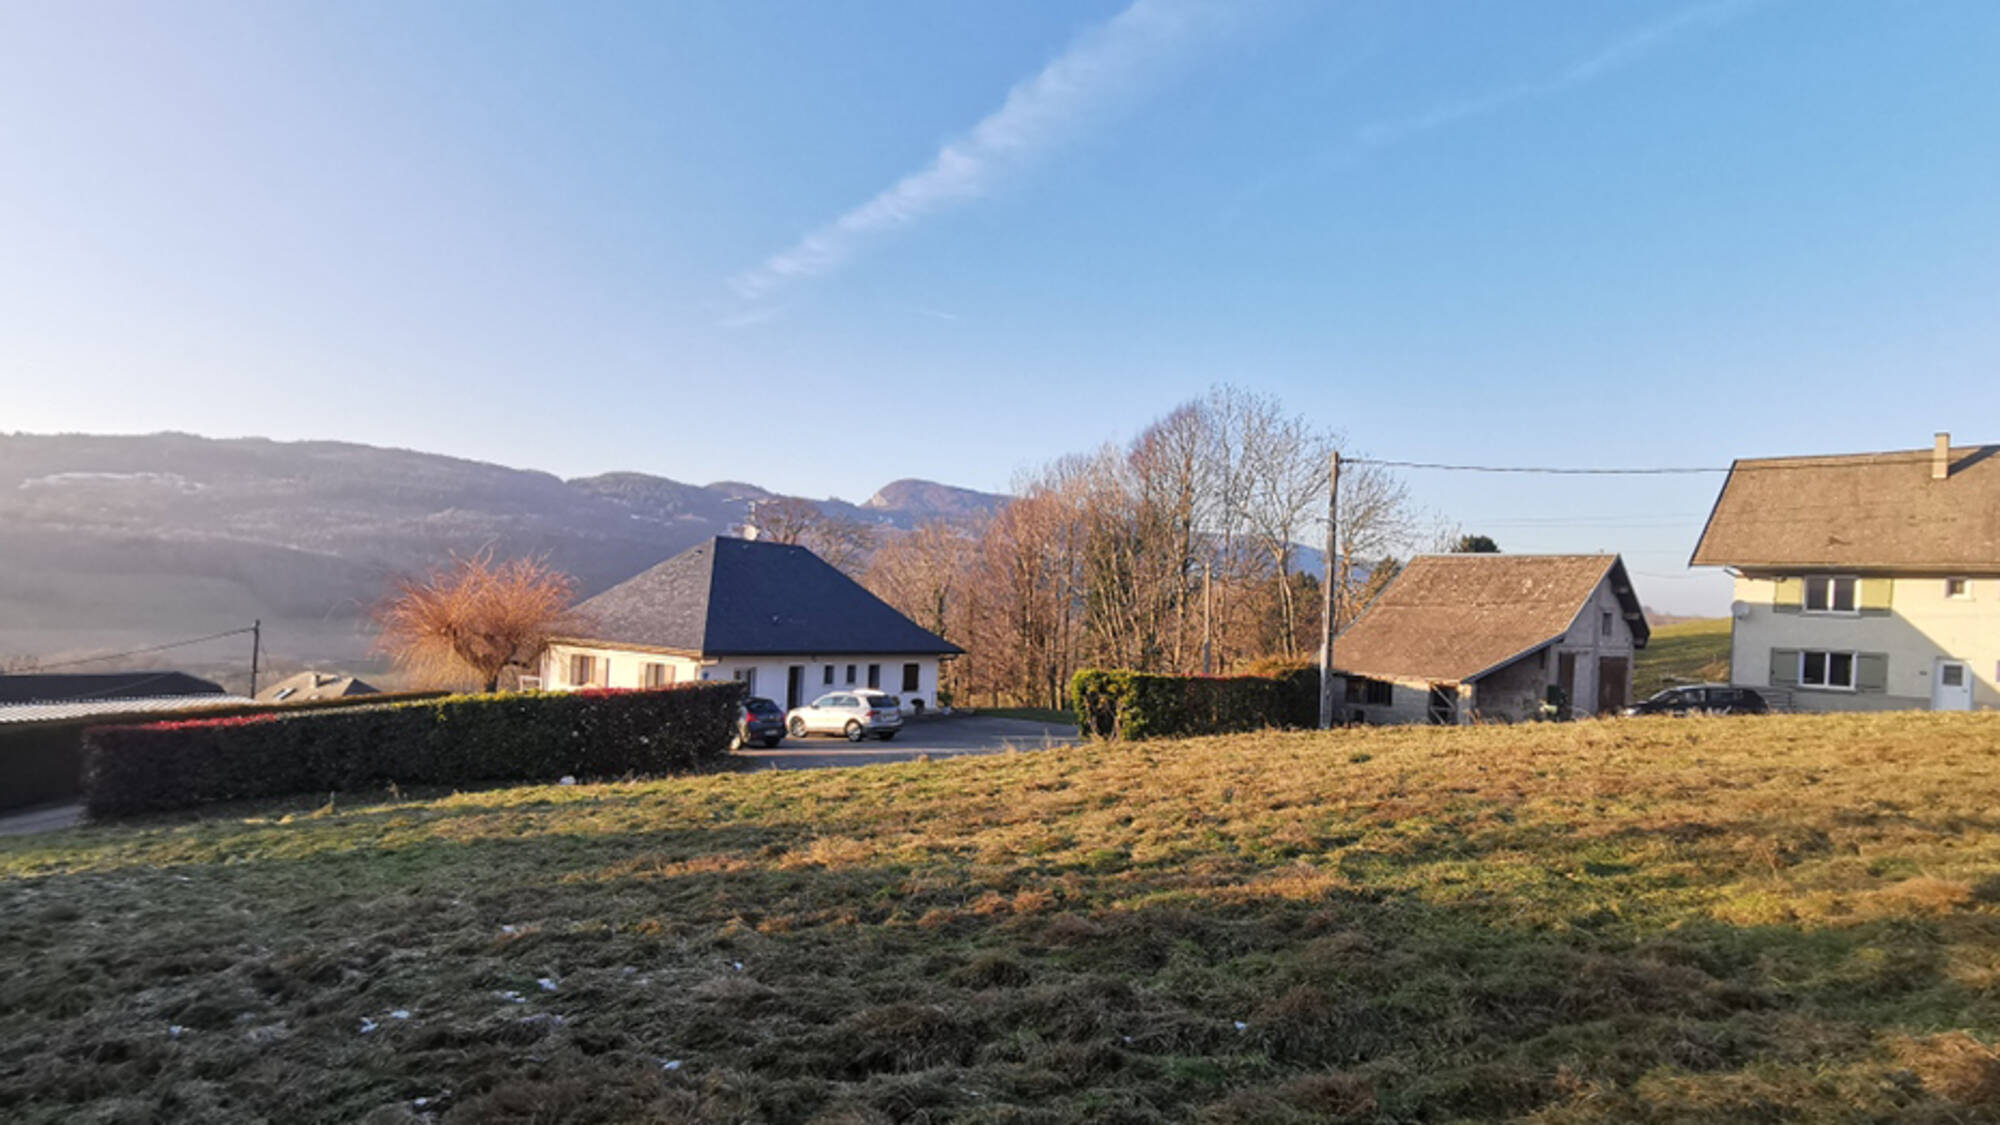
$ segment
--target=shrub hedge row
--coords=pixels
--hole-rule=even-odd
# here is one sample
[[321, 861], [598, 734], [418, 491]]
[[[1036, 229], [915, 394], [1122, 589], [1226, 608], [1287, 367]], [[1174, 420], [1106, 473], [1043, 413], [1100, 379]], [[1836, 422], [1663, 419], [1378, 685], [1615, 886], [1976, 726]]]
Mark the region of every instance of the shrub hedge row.
[[95, 728], [85, 738], [84, 798], [91, 816], [114, 816], [244, 798], [378, 788], [391, 783], [408, 786], [550, 780], [566, 775], [603, 779], [635, 774], [660, 774], [699, 767], [726, 756], [743, 685], [733, 683], [693, 683], [655, 690], [471, 695], [315, 714], [270, 714]]
[[171, 717], [223, 718], [242, 715], [369, 706], [406, 700], [438, 698], [448, 693], [429, 691], [354, 696], [297, 702], [212, 705], [193, 704], [178, 712], [144, 711], [104, 713], [58, 719], [0, 724], [0, 811], [40, 804], [75, 800], [81, 792], [84, 733], [93, 727], [166, 720]]
[[1139, 739], [1225, 733], [1277, 727], [1316, 727], [1318, 714], [1318, 669], [1304, 666], [1267, 676], [1204, 677], [1163, 675], [1122, 670], [1082, 669], [1073, 677], [1070, 692], [1082, 734], [1103, 738]]

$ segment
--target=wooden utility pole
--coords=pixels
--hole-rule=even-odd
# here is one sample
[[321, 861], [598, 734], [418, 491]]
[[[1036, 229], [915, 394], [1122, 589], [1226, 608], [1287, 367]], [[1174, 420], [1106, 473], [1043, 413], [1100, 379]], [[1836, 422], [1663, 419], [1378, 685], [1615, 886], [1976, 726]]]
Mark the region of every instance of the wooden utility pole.
[[254, 701], [257, 691], [257, 682], [259, 675], [259, 668], [261, 644], [261, 619], [255, 619], [252, 628], [253, 643], [250, 674], [249, 695]]
[[1335, 631], [1336, 578], [1338, 494], [1340, 471], [1340, 454], [1336, 449], [1331, 455], [1328, 511], [1322, 584], [1322, 640], [1319, 663], [1320, 677], [1319, 726], [1323, 731], [1334, 726], [1335, 706], [1333, 659]]

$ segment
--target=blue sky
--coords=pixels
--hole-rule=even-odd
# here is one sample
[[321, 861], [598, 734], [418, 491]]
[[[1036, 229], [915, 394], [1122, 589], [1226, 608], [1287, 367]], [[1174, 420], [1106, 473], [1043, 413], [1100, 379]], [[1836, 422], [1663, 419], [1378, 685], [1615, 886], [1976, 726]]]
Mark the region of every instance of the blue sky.
[[[414, 447], [576, 475], [617, 468], [859, 499], [895, 476], [999, 489], [1019, 468], [1115, 439], [1218, 381], [1276, 394], [1378, 457], [1506, 464], [1719, 466], [1735, 456], [1923, 447], [1934, 429], [2000, 441], [2000, 7], [1985, 0], [1445, 3], [1155, 0], [1057, 3], [103, 4], [0, 5], [0, 417], [0, 429], [329, 437]], [[1652, 605], [1717, 609], [1727, 584], [1683, 568], [1716, 482], [1409, 475], [1424, 508], [1517, 550], [1623, 549]]]

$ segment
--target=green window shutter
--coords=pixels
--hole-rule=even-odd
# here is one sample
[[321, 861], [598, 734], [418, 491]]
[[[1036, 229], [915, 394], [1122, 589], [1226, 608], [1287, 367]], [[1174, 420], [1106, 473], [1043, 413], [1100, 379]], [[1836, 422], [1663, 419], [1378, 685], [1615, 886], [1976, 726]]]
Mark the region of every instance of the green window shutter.
[[1800, 649], [1775, 648], [1770, 651], [1770, 668], [1769, 683], [1774, 686], [1792, 686], [1798, 683]]
[[1876, 615], [1885, 615], [1890, 612], [1892, 601], [1893, 579], [1886, 577], [1866, 577], [1859, 580], [1859, 609], [1863, 614]]
[[1858, 692], [1882, 693], [1886, 691], [1888, 658], [1884, 653], [1857, 653], [1855, 661], [1855, 687]]
[[1794, 613], [1802, 612], [1804, 595], [1804, 579], [1800, 577], [1785, 577], [1774, 580], [1773, 610], [1777, 612]]

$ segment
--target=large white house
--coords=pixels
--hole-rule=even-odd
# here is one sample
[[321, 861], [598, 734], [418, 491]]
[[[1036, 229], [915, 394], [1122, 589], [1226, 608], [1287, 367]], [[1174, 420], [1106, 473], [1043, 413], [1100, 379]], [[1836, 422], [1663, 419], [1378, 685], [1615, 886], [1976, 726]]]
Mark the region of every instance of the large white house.
[[1553, 695], [1572, 715], [1615, 713], [1630, 702], [1634, 652], [1648, 643], [1649, 628], [1621, 559], [1615, 555], [1536, 555], [1454, 554], [1416, 557], [1392, 580], [1363, 615], [1336, 639], [1332, 663], [1344, 680], [1345, 718], [1370, 723], [1426, 722], [1449, 725], [1484, 720], [1516, 721], [1536, 717]]
[[1798, 711], [2000, 708], [2000, 467], [2000, 445], [1951, 447], [1948, 434], [1939, 433], [1932, 449], [1869, 454], [1739, 460], [1733, 466], [1691, 560], [1694, 565], [1725, 566], [1734, 576], [1732, 681], [1785, 693]]
[[655, 687], [696, 680], [744, 681], [751, 695], [769, 697], [788, 709], [840, 688], [870, 687], [899, 696], [908, 710], [920, 710], [936, 706], [940, 661], [963, 651], [919, 626], [803, 546], [717, 536], [579, 604], [571, 632], [552, 641], [541, 660], [541, 686], [548, 690]]

